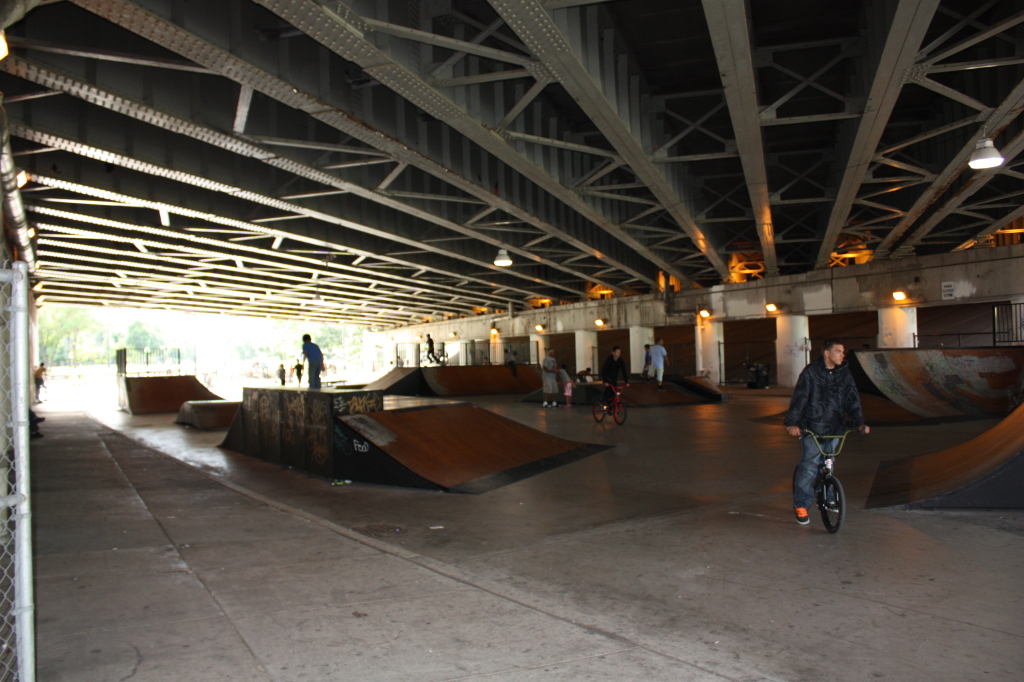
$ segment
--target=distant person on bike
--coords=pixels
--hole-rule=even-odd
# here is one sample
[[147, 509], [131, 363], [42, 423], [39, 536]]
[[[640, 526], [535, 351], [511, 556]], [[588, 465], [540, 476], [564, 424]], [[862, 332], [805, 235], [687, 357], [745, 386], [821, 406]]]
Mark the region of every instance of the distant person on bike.
[[310, 389], [317, 389], [321, 388], [320, 376], [323, 366], [323, 355], [321, 350], [317, 344], [313, 343], [309, 334], [302, 336], [303, 343], [302, 350], [303, 358], [307, 360], [309, 367], [308, 381]]
[[426, 335], [427, 352], [426, 356], [427, 360], [433, 362], [437, 363], [437, 358], [435, 354], [434, 343], [433, 339], [431, 338], [430, 333]]
[[617, 383], [620, 372], [624, 379], [624, 386], [628, 386], [629, 376], [624, 363], [621, 357], [621, 348], [613, 345], [611, 353], [604, 363], [601, 374], [601, 379], [605, 386], [605, 392], [602, 400], [607, 406], [615, 394], [613, 388]]
[[[795, 437], [801, 437], [802, 456], [794, 477], [793, 501], [797, 523], [804, 525], [809, 523], [808, 509], [814, 502], [813, 489], [819, 463], [822, 457], [813, 438], [805, 433], [808, 429], [819, 435], [836, 435], [844, 432], [848, 415], [853, 426], [866, 436], [871, 430], [865, 423], [859, 395], [848, 364], [845, 360], [845, 347], [839, 339], [831, 338], [823, 342], [822, 355], [804, 368], [798, 379], [784, 423], [788, 434]], [[821, 444], [822, 450], [829, 453], [834, 452], [839, 439], [830, 439]]]
[[656, 345], [651, 347], [649, 356], [650, 358], [651, 370], [658, 382], [658, 391], [666, 391], [663, 384], [664, 370], [668, 363], [667, 354], [667, 350], [664, 345], [664, 339], [660, 338], [656, 340]]

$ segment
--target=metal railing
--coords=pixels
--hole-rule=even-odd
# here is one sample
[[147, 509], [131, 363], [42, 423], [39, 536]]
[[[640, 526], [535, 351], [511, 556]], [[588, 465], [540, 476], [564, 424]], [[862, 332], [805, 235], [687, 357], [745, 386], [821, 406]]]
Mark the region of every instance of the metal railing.
[[993, 305], [993, 345], [999, 346], [1004, 345], [1024, 345], [1024, 303], [1005, 303]]
[[0, 377], [0, 681], [35, 682], [35, 655], [29, 457], [29, 409], [30, 391], [28, 312], [28, 273], [26, 263], [19, 262], [0, 270]]
[[142, 375], [196, 373], [194, 353], [184, 352], [179, 348], [122, 348], [116, 350], [116, 357], [115, 361], [118, 374]]

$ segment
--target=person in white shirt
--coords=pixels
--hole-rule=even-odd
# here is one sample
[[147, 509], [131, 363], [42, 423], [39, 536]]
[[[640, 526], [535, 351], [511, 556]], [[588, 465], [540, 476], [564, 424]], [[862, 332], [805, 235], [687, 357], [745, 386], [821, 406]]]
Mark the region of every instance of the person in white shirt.
[[667, 351], [665, 347], [663, 338], [658, 338], [655, 345], [650, 349], [651, 361], [651, 368], [658, 382], [658, 391], [665, 391], [663, 383], [664, 370], [668, 364]]

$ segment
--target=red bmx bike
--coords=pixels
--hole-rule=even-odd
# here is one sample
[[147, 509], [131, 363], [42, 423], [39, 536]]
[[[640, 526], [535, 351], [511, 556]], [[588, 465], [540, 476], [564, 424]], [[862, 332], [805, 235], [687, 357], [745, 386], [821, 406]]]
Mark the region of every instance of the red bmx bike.
[[596, 422], [602, 422], [607, 414], [611, 414], [614, 420], [617, 424], [621, 425], [626, 421], [627, 411], [625, 404], [621, 400], [621, 394], [624, 388], [619, 386], [611, 386], [614, 394], [609, 402], [601, 401], [597, 401], [593, 407], [593, 415]]

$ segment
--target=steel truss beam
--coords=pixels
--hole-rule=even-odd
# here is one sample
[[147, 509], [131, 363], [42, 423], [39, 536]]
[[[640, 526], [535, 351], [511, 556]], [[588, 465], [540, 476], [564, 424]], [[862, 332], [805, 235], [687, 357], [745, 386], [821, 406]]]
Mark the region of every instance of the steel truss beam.
[[[522, 155], [499, 136], [469, 115], [415, 72], [396, 61], [367, 37], [373, 30], [373, 26], [342, 1], [328, 7], [309, 0], [255, 0], [260, 4], [303, 31], [312, 38], [337, 54], [361, 67], [377, 81], [440, 121], [444, 122], [537, 185], [665, 271], [682, 280], [687, 279], [683, 274], [582, 198], [564, 186], [544, 169]], [[630, 269], [630, 274], [652, 287], [658, 286], [653, 276]], [[530, 68], [541, 68], [529, 61]], [[603, 261], [607, 259], [606, 254], [599, 254]]]
[[[224, 217], [142, 199], [45, 177], [34, 176], [34, 180], [52, 187], [91, 196], [97, 196], [130, 207], [140, 207], [162, 210], [224, 226], [214, 231], [235, 236], [277, 237], [281, 233], [257, 225]], [[507, 298], [466, 288], [464, 284], [473, 280], [467, 276], [462, 278], [463, 286], [448, 286], [437, 283], [408, 283], [408, 278], [381, 272], [364, 267], [360, 267], [338, 263], [330, 263], [331, 268], [342, 272], [345, 278], [365, 284], [386, 285], [410, 292], [435, 291], [478, 301], [485, 305], [503, 303]], [[174, 238], [218, 248], [227, 251], [239, 251], [283, 259], [305, 264], [313, 269], [308, 271], [314, 275], [322, 271], [314, 267], [335, 255], [344, 252], [331, 249], [314, 251], [321, 258], [312, 258], [273, 248], [267, 249], [248, 246], [230, 239], [218, 240], [198, 236], [192, 233], [167, 230], [135, 225], [140, 232], [168, 235]], [[94, 222], [98, 224], [105, 219], [77, 215], [42, 206], [34, 205], [29, 209], [38, 213]], [[479, 283], [494, 288], [495, 284], [482, 279]]]
[[[599, 249], [493, 193], [490, 188], [482, 187], [377, 130], [367, 123], [318, 99], [287, 82], [149, 12], [126, 0], [73, 0], [76, 4], [94, 13], [243, 86], [252, 88], [321, 122], [353, 137], [394, 159], [401, 164], [410, 165], [519, 219], [625, 274], [654, 286], [654, 280]], [[622, 291], [617, 283], [554, 263], [539, 261], [535, 255], [513, 244], [478, 234], [472, 235], [499, 248], [505, 248], [525, 258], [566, 272], [580, 279], [606, 287], [617, 293]], [[400, 202], [392, 202], [382, 195], [364, 191], [362, 197], [408, 213], [409, 208]], [[440, 218], [423, 212], [418, 216], [436, 223]], [[325, 17], [324, 22], [334, 23]]]
[[906, 72], [913, 64], [940, 0], [900, 0], [888, 29], [888, 33], [880, 54], [864, 111], [848, 151], [840, 149], [839, 158], [847, 157], [846, 164], [817, 257], [816, 268], [828, 267], [842, 231], [846, 224], [857, 196], [903, 86]]
[[[775, 245], [770, 195], [759, 111], [757, 79], [754, 67], [752, 39], [750, 33], [751, 19], [748, 13], [746, 0], [702, 0], [715, 52], [753, 212], [767, 277], [779, 275]], [[782, 105], [780, 100], [774, 107]]]
[[[635, 116], [629, 121], [624, 120], [622, 109], [626, 109], [625, 117], [630, 117], [630, 104], [612, 103], [599, 83], [599, 76], [588, 71], [540, 0], [489, 0], [491, 5], [547, 69], [551, 77], [566, 89], [637, 177], [646, 186], [723, 278], [730, 279], [729, 267], [715, 250], [685, 205], [682, 198], [645, 151], [637, 135], [644, 135], [641, 131], [634, 132], [633, 127], [646, 124]], [[670, 267], [645, 246], [645, 254], [665, 271], [683, 281], [688, 279], [674, 267]], [[622, 93], [623, 100], [632, 99], [628, 93]]]
[[[280, 169], [323, 184], [335, 187], [453, 230], [500, 246], [503, 242], [399, 201], [299, 162], [275, 154], [241, 138], [229, 136], [87, 83], [40, 64], [13, 55], [0, 63], [0, 68], [14, 75], [39, 83], [49, 83], [56, 89], [131, 117], [263, 162]], [[512, 269], [499, 267], [441, 247], [425, 246], [421, 242], [354, 222], [278, 201], [279, 208], [336, 224], [382, 238], [470, 263], [482, 269], [570, 292], [577, 296], [581, 293], [577, 290]], [[460, 273], [451, 273], [423, 263], [407, 263], [410, 267], [421, 268], [458, 279]], [[523, 250], [522, 254], [545, 265], [550, 263]], [[539, 292], [517, 289], [527, 297], [536, 296]], [[509, 245], [508, 249], [520, 252], [515, 246]], [[551, 267], [564, 268], [551, 262]]]

